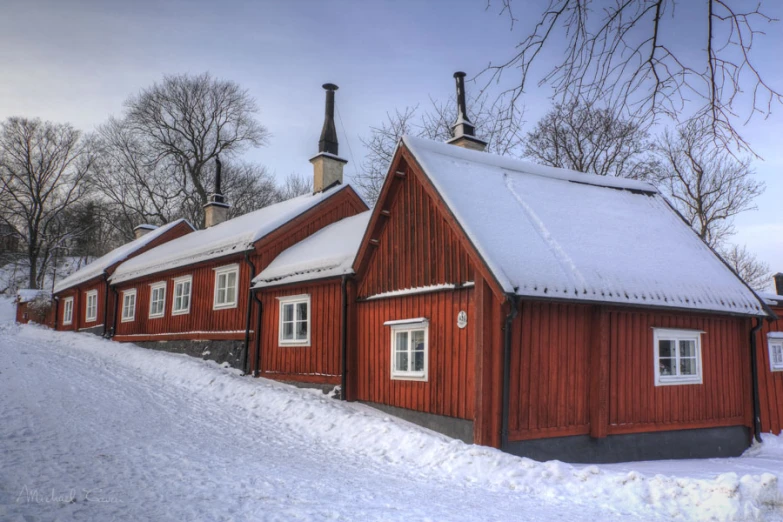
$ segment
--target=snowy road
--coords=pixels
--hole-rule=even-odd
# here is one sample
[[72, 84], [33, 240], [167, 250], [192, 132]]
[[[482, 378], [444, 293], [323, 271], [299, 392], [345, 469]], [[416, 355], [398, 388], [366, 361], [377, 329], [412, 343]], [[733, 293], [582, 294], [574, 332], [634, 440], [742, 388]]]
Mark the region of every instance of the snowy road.
[[[692, 502], [679, 497], [662, 510], [634, 500], [649, 495], [654, 480], [635, 479], [646, 488], [607, 493], [592, 484], [616, 484], [628, 482], [628, 476], [605, 476], [595, 468], [577, 472], [562, 463], [539, 464], [480, 448], [469, 447], [394, 420], [359, 405], [348, 405], [309, 391], [237, 376], [236, 372], [190, 358], [107, 342], [84, 335], [47, 332], [37, 328], [0, 325], [0, 520], [435, 520], [604, 520], [664, 518], [662, 513], [689, 514]], [[524, 486], [523, 476], [535, 476], [538, 483]], [[719, 503], [711, 508], [720, 515], [728, 508]]]

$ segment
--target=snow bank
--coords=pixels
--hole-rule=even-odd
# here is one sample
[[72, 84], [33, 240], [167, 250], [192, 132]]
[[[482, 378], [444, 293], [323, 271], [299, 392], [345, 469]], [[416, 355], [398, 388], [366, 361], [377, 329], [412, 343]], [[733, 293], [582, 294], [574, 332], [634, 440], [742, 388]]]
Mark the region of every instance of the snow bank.
[[769, 473], [742, 476], [729, 472], [707, 480], [603, 471], [597, 466], [577, 467], [557, 461], [542, 463], [509, 455], [494, 449], [465, 444], [389, 416], [363, 405], [344, 403], [330, 399], [319, 391], [299, 389], [272, 381], [242, 377], [237, 370], [219, 367], [216, 363], [173, 354], [142, 349], [130, 344], [118, 344], [85, 334], [59, 333], [33, 326], [14, 328], [17, 334], [43, 343], [54, 342], [104, 358], [108, 364], [124, 366], [169, 386], [177, 386], [190, 396], [231, 407], [244, 409], [247, 413], [281, 429], [307, 434], [320, 443], [341, 449], [346, 455], [356, 454], [368, 457], [383, 465], [412, 467], [431, 477], [476, 484], [513, 495], [529, 495], [544, 499], [564, 500], [582, 505], [599, 506], [621, 513], [635, 514], [647, 518], [672, 517], [691, 520], [763, 520], [770, 510], [781, 505], [777, 477]]

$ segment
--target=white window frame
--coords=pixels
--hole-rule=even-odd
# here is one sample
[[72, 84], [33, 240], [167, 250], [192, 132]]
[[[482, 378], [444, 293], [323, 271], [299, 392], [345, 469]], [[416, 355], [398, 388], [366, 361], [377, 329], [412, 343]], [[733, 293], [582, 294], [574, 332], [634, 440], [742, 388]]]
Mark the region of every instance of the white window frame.
[[[85, 322], [92, 322], [97, 321], [98, 299], [98, 294], [97, 290], [91, 290], [85, 293]], [[94, 304], [93, 315], [90, 315], [90, 300], [94, 297]]]
[[62, 325], [71, 325], [73, 322], [73, 313], [74, 297], [68, 297], [63, 300], [63, 318]]
[[[149, 318], [161, 318], [165, 316], [166, 285], [167, 286], [165, 281], [150, 284], [149, 305], [149, 312], [148, 314]], [[162, 305], [159, 312], [155, 313], [153, 311], [153, 303], [156, 302], [153, 298], [154, 298], [155, 292], [161, 290], [162, 290]]]
[[[415, 319], [389, 321], [383, 324], [391, 327], [390, 345], [391, 349], [390, 365], [391, 377], [392, 380], [428, 381], [429, 359], [429, 321], [424, 318], [417, 318]], [[402, 371], [395, 368], [396, 344], [396, 338], [398, 333], [403, 332], [407, 332], [408, 344], [407, 348], [408, 356], [408, 366], [410, 367], [413, 361], [412, 332], [422, 330], [424, 333], [424, 364], [423, 371], [418, 372], [410, 370]]]
[[[655, 375], [655, 386], [703, 384], [702, 344], [701, 338], [704, 331], [683, 329], [659, 328], [653, 328], [654, 346], [654, 359], [653, 363]], [[695, 354], [697, 375], [661, 375], [660, 370], [659, 343], [663, 340], [675, 341], [674, 367], [679, 373], [680, 363], [680, 351], [679, 342], [685, 340], [694, 341], [696, 356]]]
[[[213, 269], [215, 272], [215, 277], [213, 301], [213, 310], [236, 308], [238, 303], [239, 281], [239, 264], [233, 264]], [[222, 276], [225, 276], [226, 285], [227, 285], [229, 276], [231, 273], [235, 273], [235, 278], [234, 297], [233, 301], [227, 301], [219, 304], [219, 282]]]
[[[311, 321], [311, 296], [308, 294], [301, 294], [299, 295], [278, 297], [279, 305], [278, 338], [279, 346], [311, 346], [311, 341], [312, 324]], [[306, 339], [283, 339], [284, 311], [285, 305], [293, 305], [295, 315], [296, 311], [296, 305], [301, 303], [307, 303], [307, 316], [306, 320], [307, 326], [307, 334]], [[297, 320], [294, 314], [294, 336], [296, 336], [296, 324]]]
[[[768, 338], [769, 362], [771, 372], [783, 372], [783, 332], [769, 332], [767, 336]], [[780, 351], [780, 357], [776, 363], [776, 351]]]
[[[122, 299], [121, 318], [121, 322], [125, 323], [135, 321], [135, 313], [137, 305], [137, 291], [136, 288], [122, 291]], [[133, 306], [131, 310], [131, 314], [126, 313], [127, 308], [126, 306], [127, 304], [126, 299], [129, 297], [133, 297]]]
[[[175, 278], [173, 280], [172, 305], [172, 310], [171, 314], [172, 316], [189, 314], [192, 304], [193, 292], [192, 275]], [[176, 309], [177, 299], [177, 286], [188, 282], [188, 304], [187, 308]]]

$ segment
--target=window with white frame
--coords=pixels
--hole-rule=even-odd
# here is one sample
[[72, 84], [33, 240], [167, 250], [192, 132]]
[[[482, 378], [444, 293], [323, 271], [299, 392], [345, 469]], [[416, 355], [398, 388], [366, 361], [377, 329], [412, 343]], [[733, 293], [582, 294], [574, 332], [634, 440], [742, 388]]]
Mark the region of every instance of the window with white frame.
[[305, 294], [295, 296], [279, 297], [279, 344], [282, 346], [310, 346], [310, 295]]
[[63, 325], [68, 325], [72, 324], [73, 318], [73, 307], [74, 301], [73, 297], [68, 297], [63, 300]]
[[237, 306], [237, 285], [239, 269], [237, 264], [226, 266], [215, 269], [214, 305], [213, 309], [229, 308], [233, 308]]
[[783, 332], [769, 332], [768, 337], [768, 343], [770, 367], [770, 371], [783, 371]]
[[165, 304], [166, 282], [160, 282], [150, 285], [150, 299], [149, 318], [156, 318], [163, 317], [165, 312]]
[[95, 321], [97, 320], [97, 301], [98, 299], [97, 290], [92, 290], [86, 293], [86, 299], [85, 320], [86, 322]]
[[397, 321], [389, 321], [384, 324], [391, 327], [391, 378], [395, 379], [427, 381], [428, 377], [428, 333], [429, 325], [427, 320], [422, 318]]
[[670, 329], [654, 328], [654, 347], [655, 385], [702, 384], [702, 375], [701, 336], [703, 332], [694, 330]]
[[183, 277], [174, 279], [174, 290], [172, 302], [172, 315], [188, 314], [190, 310], [192, 283], [192, 276]]
[[123, 298], [123, 302], [121, 320], [123, 322], [130, 322], [135, 320], [136, 298], [137, 293], [135, 288], [130, 290], [124, 291], [122, 292]]

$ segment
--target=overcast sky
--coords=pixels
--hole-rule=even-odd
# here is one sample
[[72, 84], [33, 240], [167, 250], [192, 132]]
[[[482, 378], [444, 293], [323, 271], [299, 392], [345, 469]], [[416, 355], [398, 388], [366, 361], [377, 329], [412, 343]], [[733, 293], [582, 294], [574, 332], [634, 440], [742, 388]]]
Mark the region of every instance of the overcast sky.
[[[170, 73], [199, 73], [207, 70], [219, 77], [234, 80], [249, 90], [261, 109], [260, 118], [273, 135], [269, 145], [246, 156], [267, 166], [281, 179], [291, 172], [310, 174], [309, 158], [315, 153], [323, 119], [323, 82], [339, 84], [337, 125], [341, 155], [350, 161], [345, 170], [349, 176], [362, 161], [364, 151], [359, 138], [384, 120], [387, 111], [427, 102], [429, 96], [444, 100], [453, 93], [453, 71], [464, 70], [472, 77], [492, 61], [506, 60], [539, 13], [542, 0], [516, 2], [515, 14], [519, 21], [512, 31], [506, 17], [498, 15], [497, 0], [488, 11], [484, 0], [440, 1], [233, 1], [4, 0], [0, 21], [0, 119], [17, 115], [71, 123], [87, 132], [121, 110], [124, 99]], [[754, 162], [758, 177], [767, 184], [767, 192], [756, 201], [759, 208], [738, 218], [736, 242], [746, 244], [776, 271], [783, 271], [783, 221], [780, 217], [783, 198], [783, 151], [781, 107], [769, 119], [754, 118], [742, 131], [763, 160]], [[768, 26], [766, 36], [758, 38], [754, 49], [771, 82], [783, 90], [783, 68], [779, 67], [783, 38], [783, 23]], [[549, 107], [548, 90], [532, 87], [523, 99], [528, 130]], [[767, 0], [764, 10], [783, 18], [783, 7]], [[683, 9], [676, 16], [688, 17]]]

